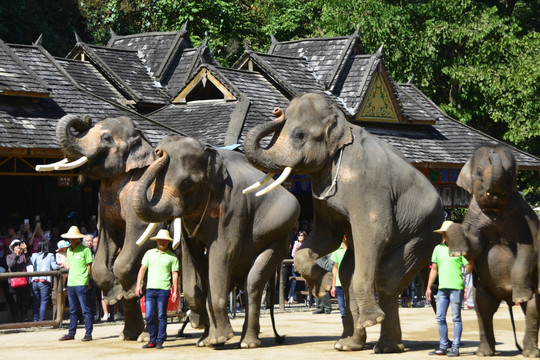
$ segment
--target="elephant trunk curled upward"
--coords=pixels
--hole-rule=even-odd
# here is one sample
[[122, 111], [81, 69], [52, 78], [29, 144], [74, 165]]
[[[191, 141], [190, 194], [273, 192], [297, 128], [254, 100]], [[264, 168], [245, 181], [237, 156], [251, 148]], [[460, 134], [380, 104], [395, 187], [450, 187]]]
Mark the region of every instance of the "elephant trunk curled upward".
[[[314, 228], [295, 256], [295, 266], [313, 290], [321, 295], [331, 286], [331, 277], [316, 264], [316, 260], [339, 247], [343, 234], [347, 236], [349, 246], [340, 269], [340, 275], [346, 296], [345, 330], [334, 347], [339, 350], [359, 350], [364, 348], [366, 339], [364, 328], [382, 322], [380, 339], [375, 348], [376, 352], [403, 352], [397, 304], [397, 296], [428, 263], [433, 249], [440, 239], [433, 231], [442, 223], [444, 215], [441, 200], [437, 192], [425, 177], [410, 165], [396, 149], [357, 126], [349, 123], [341, 110], [328, 104], [323, 96], [318, 94], [306, 94], [292, 101], [284, 113], [275, 110], [276, 120], [253, 128], [246, 137], [244, 144], [246, 155], [252, 164], [263, 171], [305, 174], [310, 174], [313, 194]], [[273, 135], [268, 146], [260, 146], [260, 140], [269, 135]], [[379, 301], [374, 298], [376, 289]]]
[[93, 264], [92, 275], [98, 285], [103, 292], [107, 303], [113, 304], [121, 300], [124, 308], [125, 324], [120, 337], [127, 340], [134, 340], [143, 332], [144, 326], [141, 311], [134, 290], [138, 267], [145, 249], [136, 246], [135, 241], [143, 232], [147, 224], [138, 218], [133, 209], [132, 202], [132, 192], [135, 184], [146, 168], [155, 158], [152, 147], [130, 119], [123, 117], [106, 119], [93, 124], [90, 118], [66, 115], [58, 122], [56, 130], [57, 141], [66, 158], [58, 163], [36, 167], [38, 171], [59, 170], [69, 170], [80, 166], [82, 175], [100, 181], [98, 216], [99, 243]]
[[502, 146], [485, 146], [477, 149], [469, 159], [459, 174], [458, 185], [470, 192], [473, 196], [467, 213], [462, 224], [454, 224], [448, 229], [447, 236], [450, 255], [465, 255], [474, 260], [477, 279], [474, 297], [480, 328], [480, 343], [476, 354], [484, 356], [492, 356], [495, 351], [495, 340], [493, 330], [493, 315], [502, 300], [510, 304], [519, 302], [526, 311], [526, 329], [524, 338], [523, 355], [529, 357], [538, 357], [540, 353], [537, 348], [538, 328], [539, 321], [537, 304], [540, 300], [538, 296], [538, 241], [540, 224], [537, 216], [517, 190], [517, 162], [509, 147]]
[[290, 241], [290, 233], [298, 217], [300, 209], [295, 197], [283, 188], [279, 188], [272, 196], [264, 199], [242, 195], [242, 189], [265, 174], [252, 167], [242, 154], [233, 151], [214, 149], [193, 138], [166, 137], [158, 144], [156, 151], [158, 158], [146, 171], [136, 188], [134, 204], [136, 213], [146, 222], [168, 221], [181, 219], [182, 244], [182, 278], [184, 295], [191, 310], [191, 322], [193, 327], [205, 329], [204, 335], [197, 342], [198, 346], [223, 344], [234, 336], [227, 312], [227, 298], [233, 287], [245, 290], [247, 296], [246, 315], [240, 342], [242, 348], [260, 347], [259, 333], [260, 329], [259, 321], [261, 298], [264, 286], [271, 278], [286, 255]]

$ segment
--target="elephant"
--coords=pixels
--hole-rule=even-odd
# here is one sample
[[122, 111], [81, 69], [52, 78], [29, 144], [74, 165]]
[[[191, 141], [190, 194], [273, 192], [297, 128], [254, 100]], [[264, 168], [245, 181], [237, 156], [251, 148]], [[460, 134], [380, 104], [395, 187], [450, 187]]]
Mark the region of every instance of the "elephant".
[[493, 317], [503, 299], [508, 305], [519, 301], [526, 316], [526, 329], [523, 342], [523, 357], [539, 357], [540, 353], [537, 347], [539, 324], [538, 305], [540, 301], [538, 293], [538, 248], [540, 221], [534, 212], [517, 190], [517, 162], [510, 148], [503, 146], [484, 146], [477, 149], [468, 160], [460, 172], [457, 184], [473, 195], [463, 223], [451, 225], [447, 233], [447, 240], [450, 254], [454, 256], [465, 255], [474, 261], [475, 290], [474, 295], [475, 307], [479, 323], [480, 341], [477, 351], [477, 356], [492, 356], [495, 352], [495, 341], [493, 327]]
[[67, 115], [59, 120], [56, 130], [57, 142], [66, 158], [58, 163], [38, 166], [37, 171], [67, 170], [83, 166], [81, 174], [89, 178], [100, 180], [98, 215], [98, 227], [99, 241], [92, 269], [92, 276], [104, 294], [107, 304], [114, 304], [121, 299], [123, 304], [125, 324], [119, 337], [124, 340], [135, 340], [143, 333], [144, 323], [135, 290], [137, 271], [146, 248], [137, 246], [135, 241], [149, 225], [138, 218], [132, 207], [132, 193], [135, 185], [147, 166], [155, 159], [154, 150], [143, 134], [128, 117], [108, 118], [93, 125], [90, 116]]
[[[433, 249], [440, 241], [440, 236], [433, 232], [443, 221], [444, 213], [440, 196], [425, 176], [417, 170], [391, 145], [370, 134], [361, 127], [348, 122], [342, 110], [327, 103], [322, 94], [308, 93], [291, 101], [285, 112], [278, 108], [274, 109], [275, 120], [256, 126], [248, 132], [244, 142], [245, 155], [254, 166], [265, 172], [309, 174], [312, 188], [314, 215], [313, 229], [296, 254], [294, 262], [296, 269], [307, 281], [316, 296], [321, 296], [331, 287], [331, 277], [315, 263], [317, 259], [339, 247], [343, 235], [347, 236], [349, 246], [339, 271], [346, 296], [346, 311], [344, 332], [333, 348], [340, 350], [363, 350], [366, 341], [365, 328], [381, 322], [381, 333], [374, 352], [404, 352], [398, 313], [398, 295], [428, 263]], [[266, 147], [260, 145], [261, 140], [273, 134]], [[267, 193], [267, 188], [256, 193], [262, 195]], [[374, 296], [377, 290], [380, 307]]]
[[[251, 166], [243, 154], [229, 150], [213, 148], [192, 137], [169, 136], [162, 139], [156, 149], [157, 158], [148, 168], [135, 188], [134, 208], [138, 216], [146, 222], [173, 221], [179, 225], [173, 232], [181, 231], [182, 259], [182, 276], [184, 296], [191, 310], [190, 320], [192, 327], [205, 329], [203, 335], [197, 342], [197, 346], [211, 346], [223, 344], [234, 336], [227, 312], [227, 297], [234, 287], [245, 290], [246, 295], [246, 314], [240, 341], [241, 348], [253, 348], [261, 346], [259, 319], [262, 293], [266, 284], [272, 277], [286, 255], [290, 244], [290, 234], [300, 212], [300, 205], [294, 196], [282, 187], [276, 190], [275, 195], [264, 199], [242, 195], [242, 189], [263, 174]], [[278, 342], [282, 341], [274, 327], [275, 337]], [[273, 306], [270, 310], [273, 324]]]

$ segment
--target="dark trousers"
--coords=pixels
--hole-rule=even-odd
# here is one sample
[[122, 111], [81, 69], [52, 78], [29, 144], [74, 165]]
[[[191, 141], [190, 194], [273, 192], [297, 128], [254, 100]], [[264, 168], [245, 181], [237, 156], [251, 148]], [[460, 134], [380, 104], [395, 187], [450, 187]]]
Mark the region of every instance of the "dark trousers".
[[89, 304], [88, 298], [89, 290], [87, 286], [67, 286], [68, 293], [69, 307], [70, 316], [69, 335], [74, 337], [76, 332], [78, 320], [78, 307], [80, 306], [82, 313], [84, 317], [86, 336], [92, 336], [93, 327], [91, 310]]
[[51, 296], [51, 283], [47, 282], [41, 282], [32, 282], [33, 298], [33, 321], [44, 321], [45, 319], [47, 306], [50, 300]]
[[[150, 337], [150, 342], [155, 344], [164, 342], [166, 336], [167, 318], [167, 307], [170, 294], [170, 290], [152, 289], [147, 289], [145, 296], [145, 312], [146, 324]], [[157, 308], [158, 324], [157, 328], [155, 323], [156, 308]]]
[[322, 297], [317, 297], [315, 298], [316, 306], [318, 312], [330, 312], [332, 308], [331, 305], [331, 300], [330, 293], [328, 292]]

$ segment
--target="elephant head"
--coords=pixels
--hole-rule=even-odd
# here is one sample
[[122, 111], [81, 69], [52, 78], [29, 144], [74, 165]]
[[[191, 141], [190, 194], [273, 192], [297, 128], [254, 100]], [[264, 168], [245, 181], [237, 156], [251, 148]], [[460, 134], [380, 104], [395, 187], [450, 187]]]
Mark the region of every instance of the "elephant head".
[[57, 141], [66, 158], [58, 163], [38, 166], [36, 170], [43, 171], [72, 169], [86, 164], [84, 172], [89, 178], [102, 179], [122, 174], [136, 168], [142, 168], [149, 165], [155, 157], [151, 146], [144, 136], [130, 119], [126, 117], [108, 118], [93, 125], [89, 116], [80, 117], [73, 115], [67, 115], [58, 121], [56, 129]]
[[[221, 163], [215, 150], [202, 144], [199, 140], [192, 138], [184, 138], [177, 136], [167, 136], [159, 143], [155, 151], [157, 158], [148, 168], [139, 181], [134, 191], [134, 205], [137, 215], [144, 221], [153, 223], [193, 216], [193, 214], [199, 215], [209, 198], [211, 190], [215, 192], [219, 191], [219, 184], [222, 180], [221, 171]], [[174, 233], [176, 237], [181, 232], [176, 229]], [[150, 199], [147, 198], [150, 187]]]
[[457, 184], [473, 195], [480, 208], [484, 213], [497, 213], [506, 208], [507, 208], [517, 190], [517, 162], [512, 152], [508, 147], [502, 146], [484, 146], [477, 149], [469, 159], [462, 169], [458, 178]]
[[[288, 168], [292, 168], [295, 173], [313, 173], [324, 167], [342, 147], [353, 142], [351, 130], [343, 112], [335, 106], [330, 106], [322, 95], [309, 93], [298, 98], [293, 99], [283, 115], [280, 109], [273, 110], [277, 119], [271, 122], [254, 127], [246, 136], [244, 144], [245, 153], [249, 161], [256, 167], [263, 171], [274, 173], [283, 171]], [[259, 144], [262, 138], [274, 134], [268, 146], [264, 148]]]

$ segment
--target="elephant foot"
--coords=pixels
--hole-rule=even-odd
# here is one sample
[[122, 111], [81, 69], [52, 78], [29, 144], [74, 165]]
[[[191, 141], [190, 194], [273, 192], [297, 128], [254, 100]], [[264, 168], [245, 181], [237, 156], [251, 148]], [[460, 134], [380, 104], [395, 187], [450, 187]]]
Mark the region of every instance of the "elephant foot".
[[374, 352], [377, 353], [400, 353], [404, 352], [405, 348], [403, 344], [404, 343], [399, 342], [387, 341], [383, 341], [379, 340], [375, 346], [374, 348]]
[[124, 292], [121, 285], [118, 283], [105, 294], [104, 292], [104, 296], [103, 298], [107, 305], [114, 305], [118, 303], [118, 301], [122, 300], [124, 296]]
[[536, 358], [540, 357], [540, 353], [539, 349], [535, 348], [531, 348], [533, 349], [523, 349], [522, 354], [523, 357], [530, 358]]
[[199, 347], [203, 347], [207, 346], [207, 342], [209, 334], [209, 327], [206, 327], [204, 330], [203, 335], [198, 339], [196, 344], [198, 348]]
[[513, 285], [512, 294], [512, 298], [515, 303], [520, 303], [529, 301], [532, 298], [533, 294], [532, 290], [528, 287], [518, 286]]
[[360, 311], [358, 320], [356, 324], [356, 328], [365, 328], [381, 323], [385, 319], [385, 315], [383, 311], [376, 305], [373, 309], [367, 309]]
[[234, 333], [231, 327], [230, 332], [220, 333], [219, 335], [217, 334], [214, 336], [209, 336], [208, 339], [208, 345], [220, 345], [224, 344], [229, 340], [234, 337]]
[[332, 276], [331, 272], [326, 272], [319, 283], [308, 284], [312, 288], [312, 293], [317, 297], [323, 297], [329, 291], [330, 291], [332, 284]]
[[149, 332], [145, 331], [138, 336], [137, 340], [138, 342], [142, 342], [146, 343], [150, 341], [150, 337]]
[[334, 349], [338, 350], [339, 351], [359, 351], [364, 349], [365, 347], [365, 340], [363, 341], [359, 341], [357, 340], [353, 337], [345, 337], [347, 338], [342, 338], [337, 341], [334, 345]]
[[476, 354], [477, 356], [482, 357], [488, 357], [493, 356], [495, 355], [495, 351], [487, 344], [483, 343], [481, 343], [477, 349]]
[[[135, 340], [140, 341], [145, 341], [147, 340], [140, 340], [141, 336], [145, 335], [139, 331], [128, 328], [125, 327], [121, 333], [119, 335], [119, 340], [124, 341], [131, 341]], [[146, 333], [148, 340], [146, 341], [149, 341], [149, 335], [150, 334]]]
[[261, 340], [257, 337], [249, 336], [247, 336], [241, 341], [240, 346], [240, 347], [244, 349], [251, 348], [259, 348], [261, 345]]

